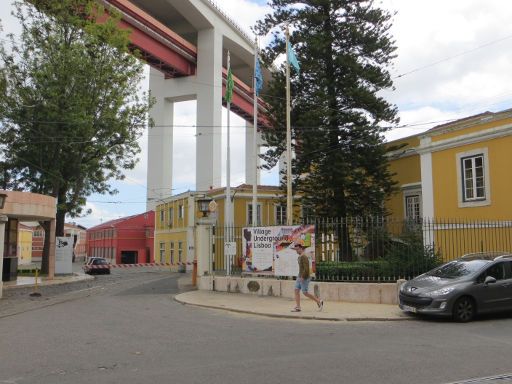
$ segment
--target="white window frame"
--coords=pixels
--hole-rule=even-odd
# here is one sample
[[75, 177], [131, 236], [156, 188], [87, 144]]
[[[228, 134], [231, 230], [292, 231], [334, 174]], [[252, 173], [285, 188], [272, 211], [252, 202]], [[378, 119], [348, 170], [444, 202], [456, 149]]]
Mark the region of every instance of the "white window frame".
[[178, 260], [181, 264], [182, 261], [183, 251], [183, 243], [184, 242], [180, 241], [178, 243]]
[[165, 222], [165, 212], [163, 208], [161, 211], [160, 209], [160, 223], [162, 226]]
[[[421, 219], [421, 194], [409, 194], [404, 196], [405, 204], [405, 219], [407, 220], [416, 221]], [[414, 199], [411, 203], [409, 202]]]
[[418, 197], [419, 201], [419, 219], [423, 219], [423, 199], [422, 192], [421, 183], [412, 183], [410, 184], [406, 184], [401, 186], [402, 193], [403, 197], [403, 211], [404, 219], [409, 220], [413, 220], [418, 219], [414, 217], [410, 217], [407, 215], [408, 211], [407, 200], [412, 197]]
[[178, 209], [178, 217], [180, 220], [184, 219], [184, 206], [183, 204], [179, 204]]
[[[470, 207], [486, 206], [491, 204], [491, 185], [489, 167], [489, 163], [488, 148], [480, 148], [456, 154], [458, 201], [459, 208]], [[475, 158], [481, 156], [483, 159], [484, 193], [486, 197], [474, 198], [469, 199], [465, 198], [465, 186], [464, 184], [465, 178], [463, 166], [463, 160], [469, 158]], [[473, 186], [475, 189], [475, 179], [473, 173]]]
[[174, 264], [175, 260], [174, 262], [174, 241], [170, 241], [170, 264]]
[[278, 225], [286, 225], [287, 223], [287, 211], [286, 213], [287, 206], [284, 204], [276, 204], [275, 207], [274, 212], [275, 224]]
[[165, 263], [165, 242], [160, 242], [160, 246], [159, 250], [160, 260], [161, 263]]
[[[247, 225], [251, 225], [252, 227], [252, 202], [246, 204], [246, 205]], [[262, 224], [262, 205], [261, 203], [257, 203], [257, 215], [256, 219], [257, 221], [256, 226], [261, 226]]]

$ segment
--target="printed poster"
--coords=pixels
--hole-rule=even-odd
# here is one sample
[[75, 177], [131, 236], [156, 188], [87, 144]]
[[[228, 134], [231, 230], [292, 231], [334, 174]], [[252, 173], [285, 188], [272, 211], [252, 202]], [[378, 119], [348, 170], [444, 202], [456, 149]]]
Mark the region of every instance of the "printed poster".
[[299, 254], [304, 253], [309, 257], [311, 270], [314, 273], [315, 249], [315, 229], [314, 225], [302, 225], [300, 226], [249, 227], [243, 229], [243, 271], [262, 274], [268, 273], [278, 276], [297, 276], [298, 272], [298, 260]]

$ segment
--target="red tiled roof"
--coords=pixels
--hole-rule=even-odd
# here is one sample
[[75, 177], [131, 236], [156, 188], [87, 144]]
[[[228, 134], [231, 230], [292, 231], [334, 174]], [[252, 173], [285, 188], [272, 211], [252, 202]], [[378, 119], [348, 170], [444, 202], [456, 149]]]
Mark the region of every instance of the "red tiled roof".
[[439, 125], [436, 126], [426, 131], [427, 132], [434, 132], [438, 130], [441, 130], [450, 126], [460, 124], [464, 122], [468, 122], [474, 119], [480, 118], [486, 116], [492, 116], [496, 114], [489, 111], [486, 111], [486, 112], [463, 118]]
[[94, 231], [112, 227], [117, 225], [118, 224], [127, 220], [131, 219], [147, 214], [152, 211], [149, 211], [129, 216], [117, 219], [111, 220], [109, 221], [93, 227], [89, 228], [88, 231]]

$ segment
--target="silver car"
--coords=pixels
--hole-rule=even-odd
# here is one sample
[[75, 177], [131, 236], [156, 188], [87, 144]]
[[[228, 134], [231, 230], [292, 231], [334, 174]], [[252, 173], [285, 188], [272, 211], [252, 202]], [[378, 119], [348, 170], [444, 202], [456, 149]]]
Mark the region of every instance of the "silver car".
[[477, 314], [502, 311], [512, 310], [512, 253], [496, 252], [468, 254], [459, 259], [445, 264], [402, 284], [399, 295], [399, 305], [402, 310], [422, 314], [450, 316], [457, 322], [470, 322]]

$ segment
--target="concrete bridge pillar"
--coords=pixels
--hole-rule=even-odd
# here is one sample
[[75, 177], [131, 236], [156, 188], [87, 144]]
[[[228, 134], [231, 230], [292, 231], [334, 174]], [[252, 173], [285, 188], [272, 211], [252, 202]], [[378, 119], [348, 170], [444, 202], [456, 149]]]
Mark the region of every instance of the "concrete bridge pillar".
[[198, 31], [198, 42], [197, 75], [179, 78], [167, 79], [157, 70], [151, 69], [150, 74], [150, 87], [152, 95], [157, 100], [150, 113], [155, 125], [149, 130], [148, 139], [148, 198], [147, 209], [154, 209], [159, 200], [172, 194], [173, 129], [174, 103], [197, 99], [196, 127], [196, 190], [207, 190], [211, 187], [215, 188], [221, 186], [222, 165], [221, 160], [222, 120], [222, 34], [214, 28]]
[[[148, 136], [148, 148], [147, 193], [148, 209], [154, 209], [161, 199], [172, 194], [172, 171], [173, 149], [173, 119], [174, 103], [170, 101], [160, 92], [157, 91], [152, 93], [156, 99], [156, 103], [151, 110], [151, 116], [154, 122], [154, 127], [149, 129]], [[151, 73], [161, 76], [159, 72], [152, 70]], [[159, 81], [165, 81], [162, 77]]]
[[[254, 143], [254, 127], [252, 123], [246, 122], [246, 128], [245, 133], [246, 137], [245, 144], [246, 142], [245, 153], [245, 179], [247, 184], [253, 185], [255, 179], [257, 185], [261, 185], [261, 171], [258, 167], [257, 171], [254, 166], [253, 141]], [[256, 138], [257, 154], [259, 154], [260, 148], [262, 144], [262, 140], [261, 133], [257, 132]], [[261, 163], [261, 159], [257, 158], [257, 166], [259, 167]]]
[[197, 90], [197, 131], [196, 154], [196, 190], [202, 191], [221, 186], [221, 177], [222, 173], [221, 158], [222, 118], [222, 34], [214, 28], [198, 31], [198, 43], [197, 82], [199, 86]]

